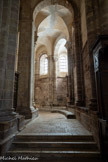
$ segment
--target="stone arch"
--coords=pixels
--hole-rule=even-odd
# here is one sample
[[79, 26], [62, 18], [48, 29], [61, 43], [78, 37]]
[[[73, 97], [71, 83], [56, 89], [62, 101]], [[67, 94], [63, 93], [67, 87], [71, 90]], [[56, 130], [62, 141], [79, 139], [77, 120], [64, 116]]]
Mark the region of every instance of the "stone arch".
[[[63, 55], [59, 53], [62, 53], [59, 51], [61, 46], [63, 47], [60, 49], [63, 49], [63, 54], [65, 51], [66, 50], [67, 52], [67, 48], [65, 46], [65, 45], [67, 41], [67, 40], [63, 38], [58, 38], [60, 39], [57, 39], [54, 50], [54, 54], [55, 64], [56, 78], [58, 76], [62, 76], [62, 77], [68, 74], [67, 73], [66, 71], [65, 75], [60, 75], [60, 70], [59, 65], [60, 65], [59, 61], [60, 55]], [[68, 55], [66, 51], [66, 60]], [[61, 41], [61, 42], [60, 43], [60, 41]], [[65, 49], [64, 50], [64, 48], [65, 48]]]
[[59, 44], [57, 51], [55, 51], [56, 49], [55, 50], [57, 43], [58, 45], [59, 41], [63, 39], [67, 41], [65, 38], [61, 37], [59, 37], [56, 41], [54, 48], [54, 55], [55, 57], [57, 53], [61, 44]]
[[[35, 51], [35, 55], [36, 55], [35, 59], [39, 58], [40, 56], [41, 58], [42, 53], [45, 52], [48, 54], [48, 53], [47, 49], [45, 45], [42, 45], [38, 46], [38, 47]], [[42, 49], [42, 50], [41, 51], [41, 49]]]
[[[50, 41], [51, 40], [47, 38], [49, 37], [45, 37], [44, 40], [46, 41], [42, 42], [39, 43], [39, 45], [37, 41], [37, 45], [35, 49], [35, 53], [36, 53], [42, 48], [44, 48], [47, 52], [49, 56], [51, 52], [51, 50], [52, 46]], [[48, 43], [49, 46], [47, 46]], [[41, 41], [40, 39], [39, 41]], [[49, 48], [50, 46], [51, 48]], [[46, 43], [47, 43], [47, 44], [46, 45]]]
[[48, 55], [48, 52], [46, 46], [42, 45], [40, 45], [35, 51], [35, 61], [36, 65], [35, 63], [36, 74], [39, 74], [39, 66], [40, 58], [44, 52], [45, 53]]
[[[66, 24], [62, 18], [58, 15], [56, 15], [56, 22], [54, 28], [55, 31], [56, 29], [63, 33], [66, 37], [66, 39], [69, 39], [69, 33], [68, 28]], [[50, 18], [52, 17], [50, 15], [42, 21], [39, 26], [37, 30], [39, 31], [37, 32], [41, 32], [39, 33], [46, 31], [48, 26], [51, 24], [48, 23]], [[58, 25], [61, 24], [63, 25]]]
[[[60, 4], [63, 8], [64, 7], [69, 10], [69, 11], [72, 15], [72, 20], [74, 20], [79, 14], [80, 13], [76, 3], [73, 1], [75, 0], [73, 0], [70, 2], [65, 0], [59, 1], [60, 0], [56, 1], [48, 0], [43, 0], [45, 1], [41, 1], [41, 2], [37, 4], [38, 5], [34, 7], [33, 14], [33, 20], [35, 25], [35, 20], [40, 11], [45, 8], [52, 5], [56, 5], [60, 6]], [[45, 16], [44, 14], [43, 18], [41, 17], [42, 18], [38, 18], [40, 22], [39, 21], [38, 25], [39, 27], [39, 22], [40, 24], [48, 15]], [[69, 35], [71, 35], [71, 31], [73, 30], [69, 27], [70, 26], [66, 24], [68, 29]], [[72, 26], [74, 23], [71, 24], [71, 25]], [[75, 12], [75, 16], [74, 14]]]
[[58, 36], [54, 43], [54, 50], [56, 46], [59, 41], [59, 40], [64, 39], [67, 41], [66, 37], [64, 35], [60, 35], [59, 38]]
[[[34, 21], [37, 14], [40, 10], [50, 5], [53, 5], [58, 4], [63, 6], [69, 9], [72, 14], [73, 14], [73, 11], [72, 4], [69, 2], [65, 0], [61, 0], [63, 1], [59, 0], [54, 2], [55, 1], [49, 0], [43, 0], [45, 1], [41, 1], [34, 9], [33, 14], [33, 21]], [[76, 9], [78, 7], [73, 3], [75, 5], [73, 5]]]
[[[56, 5], [57, 4], [65, 7], [72, 13], [73, 19], [74, 20], [73, 24], [70, 25], [71, 27], [69, 31], [68, 29], [68, 33], [71, 29], [72, 32], [72, 27], [75, 23], [75, 28], [78, 28], [77, 30], [78, 31], [78, 35], [77, 36], [77, 31], [76, 33], [76, 39], [77, 41], [77, 37], [79, 37], [80, 33], [80, 29], [79, 31], [80, 25], [80, 21], [79, 23], [80, 17], [80, 13], [78, 8], [75, 2], [74, 1], [74, 0], [71, 1], [73, 2], [69, 2], [65, 0], [61, 1], [52, 2], [52, 0], [47, 0], [45, 1], [46, 0], [42, 1], [39, 3], [38, 4], [34, 9], [33, 14], [33, 21], [35, 25], [35, 19], [37, 15], [39, 12], [40, 11], [44, 8], [52, 5]], [[64, 37], [66, 38], [65, 34], [60, 34], [55, 38], [54, 39], [56, 40], [53, 40], [53, 45], [55, 45], [56, 45], [56, 44], [60, 38], [60, 37]], [[75, 52], [77, 56], [76, 55], [77, 59], [79, 57], [78, 53], [79, 53], [78, 49], [77, 52]], [[53, 49], [52, 47], [50, 52], [47, 53], [51, 54], [52, 54], [52, 53], [54, 46], [53, 47]], [[53, 60], [53, 57], [51, 56], [49, 56], [50, 61]], [[50, 73], [48, 74], [54, 73], [54, 70], [52, 69], [53, 72], [52, 73], [50, 69]], [[55, 96], [51, 95], [51, 100], [52, 102], [52, 98]], [[70, 32], [69, 34], [71, 38], [71, 36], [72, 36]], [[44, 44], [46, 47], [45, 43], [41, 43], [39, 44]], [[50, 88], [48, 89], [51, 89], [50, 84], [49, 86]], [[68, 41], [70, 40], [72, 39], [68, 39]], [[45, 18], [41, 20], [43, 20], [46, 18], [44, 17]], [[50, 37], [49, 38], [50, 40]], [[48, 44], [47, 45], [48, 47]]]

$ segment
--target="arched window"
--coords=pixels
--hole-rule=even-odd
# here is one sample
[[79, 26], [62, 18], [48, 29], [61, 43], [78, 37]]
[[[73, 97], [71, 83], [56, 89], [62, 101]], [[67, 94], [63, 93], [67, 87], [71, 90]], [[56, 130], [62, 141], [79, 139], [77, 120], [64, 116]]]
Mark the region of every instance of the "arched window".
[[48, 59], [46, 54], [43, 54], [40, 59], [40, 75], [46, 75], [48, 72]]
[[65, 55], [60, 55], [59, 60], [59, 68], [60, 72], [67, 72], [67, 56]]

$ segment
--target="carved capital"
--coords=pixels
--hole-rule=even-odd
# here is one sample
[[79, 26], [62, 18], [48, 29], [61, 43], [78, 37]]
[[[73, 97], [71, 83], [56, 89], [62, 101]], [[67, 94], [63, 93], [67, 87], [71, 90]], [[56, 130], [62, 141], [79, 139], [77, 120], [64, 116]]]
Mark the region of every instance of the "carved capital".
[[67, 41], [66, 45], [64, 46], [68, 49], [72, 49], [72, 42], [71, 41]]

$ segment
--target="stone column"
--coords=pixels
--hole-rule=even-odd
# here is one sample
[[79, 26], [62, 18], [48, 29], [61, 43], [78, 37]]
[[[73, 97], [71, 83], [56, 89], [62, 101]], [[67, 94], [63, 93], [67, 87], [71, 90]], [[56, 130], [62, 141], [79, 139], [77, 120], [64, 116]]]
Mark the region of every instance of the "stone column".
[[34, 32], [32, 26], [31, 5], [30, 7], [31, 1], [27, 0], [26, 1], [26, 5], [21, 0], [22, 11], [21, 9], [20, 17], [19, 30], [20, 34], [19, 43], [18, 63], [19, 80], [18, 93], [18, 97], [17, 112], [20, 114], [24, 115], [26, 119], [29, 119], [33, 117], [37, 116], [37, 114], [33, 107], [31, 107], [32, 98], [31, 95], [31, 90], [32, 92], [31, 85], [31, 73], [33, 69], [33, 66], [31, 65], [33, 62], [33, 47], [32, 47], [34, 43]]
[[[37, 57], [36, 52], [36, 50], [34, 55], [36, 56], [34, 56], [35, 62], [34, 76], [34, 100], [36, 109], [37, 108], [42, 106], [38, 103], [40, 103], [39, 98], [37, 103], [36, 99], [38, 92], [36, 90], [37, 86], [38, 88], [39, 82], [39, 77], [40, 73], [39, 75], [40, 69], [40, 59], [41, 58]], [[35, 44], [35, 50], [36, 48], [36, 42]]]
[[[33, 21], [32, 24], [32, 36], [31, 51], [31, 66], [30, 81], [30, 109], [31, 109], [33, 113], [34, 111], [36, 115], [36, 113], [38, 110], [38, 108], [35, 112], [34, 105], [34, 90], [35, 86], [34, 88], [35, 80], [35, 36], [36, 32], [35, 34], [36, 31], [35, 26]], [[37, 114], [38, 116], [38, 113]]]
[[87, 30], [88, 44], [88, 48], [90, 63], [90, 74], [91, 90], [91, 97], [89, 101], [89, 109], [92, 110], [97, 110], [97, 106], [96, 93], [95, 78], [94, 73], [94, 68], [93, 57], [91, 48], [93, 44], [96, 39], [96, 38], [99, 33], [99, 29], [98, 31], [97, 25], [99, 28], [99, 24], [97, 14], [97, 10], [96, 6], [97, 8], [96, 1], [98, 0], [93, 1], [95, 0], [88, 1], [90, 0], [85, 0], [86, 17], [87, 26]]
[[66, 44], [67, 49], [68, 53], [68, 80], [67, 78], [68, 83], [68, 87], [67, 88], [68, 91], [67, 94], [68, 92], [67, 96], [69, 99], [69, 103], [67, 103], [71, 105], [74, 104], [74, 87], [73, 86], [74, 82], [73, 71], [73, 67], [72, 52], [72, 42], [70, 41], [69, 40]]
[[54, 79], [53, 72], [53, 67], [54, 69], [53, 64], [53, 56], [51, 54], [48, 58], [49, 64], [48, 68], [49, 66], [48, 72], [49, 70], [49, 103], [52, 109], [53, 103], [53, 96], [54, 98], [53, 94], [54, 96], [53, 92], [55, 92], [53, 90], [54, 86], [53, 88], [54, 84], [53, 79]]
[[75, 97], [75, 102], [76, 106], [84, 106], [84, 101], [83, 90], [83, 86], [82, 71], [82, 64], [81, 66], [82, 60], [81, 51], [82, 47], [81, 38], [81, 29], [80, 22], [80, 18], [77, 14], [77, 16], [75, 16], [75, 23], [74, 21], [75, 25], [75, 58], [74, 62], [75, 60], [76, 74], [76, 84], [75, 82], [76, 86], [76, 89], [77, 93]]
[[56, 67], [57, 69], [57, 65], [58, 57], [57, 56], [53, 56], [53, 103], [56, 107], [57, 103], [57, 72], [56, 74], [57, 70]]
[[18, 92], [18, 97], [17, 112], [18, 112], [23, 115], [27, 118], [32, 118], [32, 115], [30, 107], [30, 68], [31, 52], [31, 48], [32, 32], [32, 20], [28, 19], [27, 20], [23, 19], [23, 21], [21, 18], [20, 23], [20, 34], [19, 45], [18, 62], [19, 81]]
[[13, 103], [13, 89], [14, 85], [15, 67], [15, 62], [17, 43], [18, 26], [19, 18], [19, 9], [20, 1], [18, 0], [0, 0], [0, 138], [3, 146], [1, 151], [2, 153], [6, 151], [9, 148], [5, 146], [7, 141], [8, 143], [10, 138], [11, 140], [13, 133], [14, 135], [17, 129], [16, 114], [15, 112], [14, 114]]
[[103, 0], [105, 1], [100, 0], [102, 1], [99, 1], [100, 15], [99, 14], [100, 21], [101, 31], [101, 35], [108, 35], [108, 0]]

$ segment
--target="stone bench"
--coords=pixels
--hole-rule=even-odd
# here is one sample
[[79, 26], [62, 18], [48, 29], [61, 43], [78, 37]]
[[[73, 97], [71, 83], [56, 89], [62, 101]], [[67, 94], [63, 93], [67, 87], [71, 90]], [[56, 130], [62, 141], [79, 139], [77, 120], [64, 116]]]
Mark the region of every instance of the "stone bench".
[[69, 119], [75, 119], [76, 118], [75, 114], [66, 110], [62, 110], [54, 109], [50, 112], [55, 113], [60, 113], [66, 116], [68, 120]]

